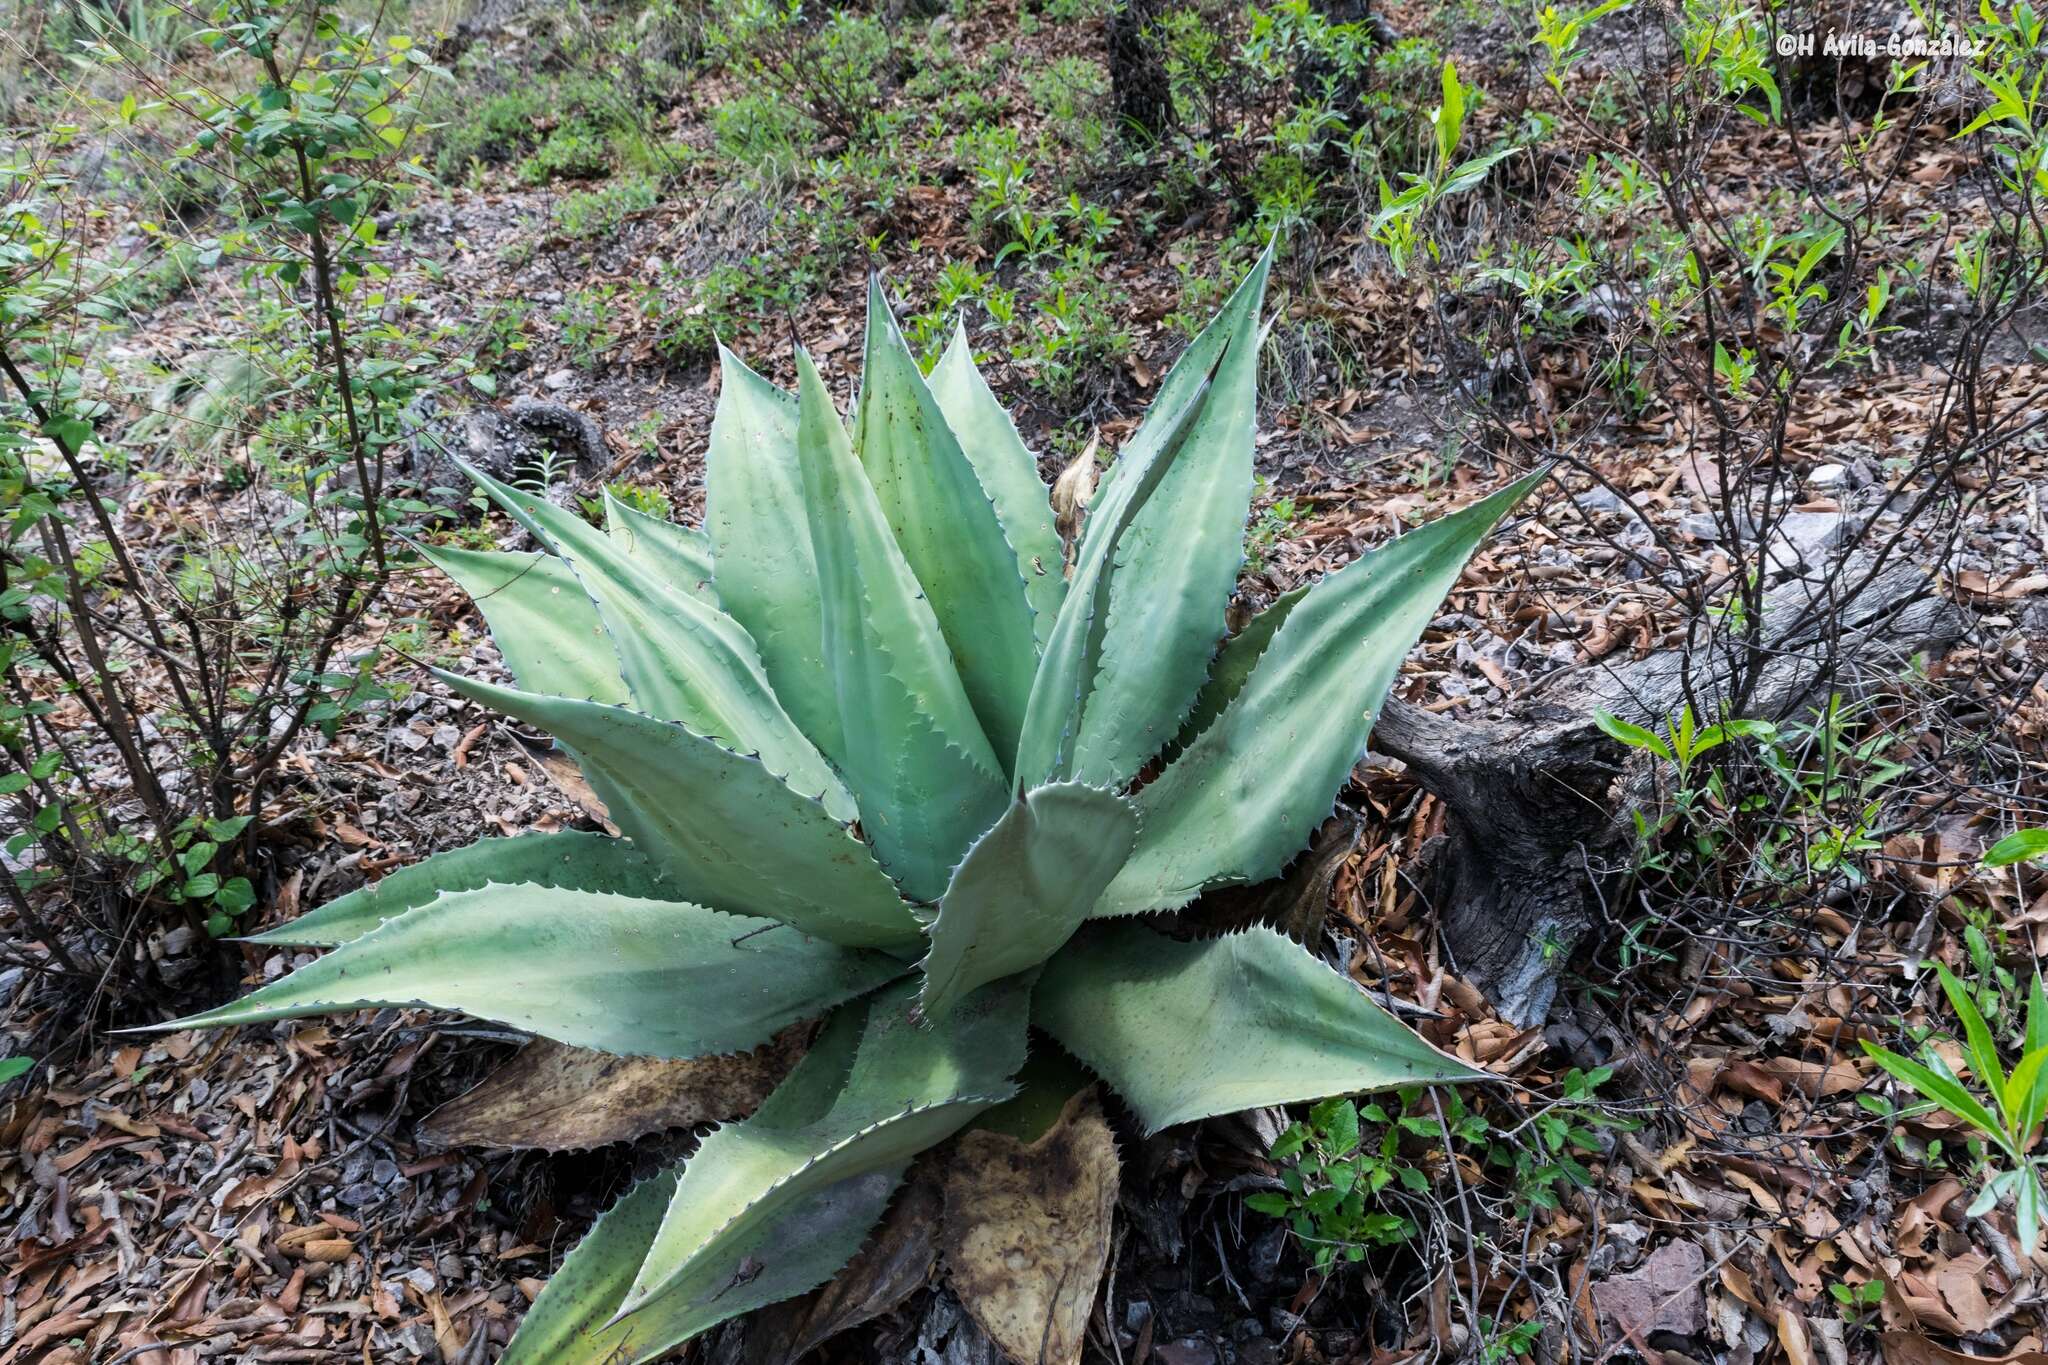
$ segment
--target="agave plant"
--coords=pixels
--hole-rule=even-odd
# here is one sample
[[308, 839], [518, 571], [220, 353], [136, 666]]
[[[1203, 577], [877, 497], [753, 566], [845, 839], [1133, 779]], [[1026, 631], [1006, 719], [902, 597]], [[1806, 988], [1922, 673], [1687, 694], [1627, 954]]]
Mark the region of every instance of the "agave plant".
[[719, 1321], [824, 1283], [859, 1249], [912, 1159], [1014, 1095], [1034, 1028], [1106, 1080], [1146, 1130], [1240, 1109], [1477, 1074], [1417, 1037], [1301, 946], [1265, 929], [1185, 942], [1134, 918], [1183, 906], [1206, 889], [1277, 874], [1328, 814], [1402, 660], [1483, 535], [1530, 487], [1526, 481], [1410, 533], [1271, 607], [1221, 646], [1249, 508], [1260, 306], [1269, 261], [1262, 261], [1163, 382], [1151, 413], [1118, 454], [1068, 561], [1034, 462], [957, 335], [928, 380], [872, 287], [861, 389], [849, 432], [811, 360], [799, 351], [793, 397], [725, 354], [702, 529], [679, 528], [610, 502], [606, 529], [477, 473], [478, 484], [546, 548], [540, 553], [428, 552], [480, 605], [517, 687], [446, 675], [460, 694], [553, 735], [573, 756], [626, 838], [570, 832], [491, 839], [428, 859], [260, 937], [334, 950], [245, 999], [181, 1024], [219, 1026], [394, 1004], [458, 1010], [590, 1050], [681, 1059], [750, 1050], [799, 1020], [827, 1020], [802, 1060], [751, 1118], [713, 1130], [685, 1165], [635, 1187], [598, 1224], [536, 1301], [505, 1359], [511, 1365], [646, 1361]]

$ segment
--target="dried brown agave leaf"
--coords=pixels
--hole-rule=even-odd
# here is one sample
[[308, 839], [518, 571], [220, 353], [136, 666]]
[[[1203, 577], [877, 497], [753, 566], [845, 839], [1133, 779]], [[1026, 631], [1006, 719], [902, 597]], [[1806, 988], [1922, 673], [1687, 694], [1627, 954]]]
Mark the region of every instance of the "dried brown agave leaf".
[[945, 1219], [940, 1237], [950, 1282], [972, 1319], [1014, 1360], [1039, 1365], [1073, 1365], [1079, 1361], [1086, 1327], [1107, 1258], [1120, 1169], [1113, 1138], [1093, 1087], [1071, 1100], [1057, 1123], [1032, 1145], [982, 1129], [961, 1136], [945, 1175]]
[[753, 1052], [684, 1060], [617, 1056], [535, 1039], [479, 1085], [437, 1109], [422, 1125], [423, 1136], [438, 1145], [569, 1150], [631, 1140], [655, 1131], [730, 1119], [753, 1111], [794, 1064], [808, 1045], [812, 1024], [789, 1028]]
[[1083, 450], [1057, 477], [1050, 495], [1057, 532], [1071, 561], [1081, 525], [1082, 514], [1094, 495], [1098, 477], [1097, 456], [1101, 440], [1099, 432], [1093, 434]]

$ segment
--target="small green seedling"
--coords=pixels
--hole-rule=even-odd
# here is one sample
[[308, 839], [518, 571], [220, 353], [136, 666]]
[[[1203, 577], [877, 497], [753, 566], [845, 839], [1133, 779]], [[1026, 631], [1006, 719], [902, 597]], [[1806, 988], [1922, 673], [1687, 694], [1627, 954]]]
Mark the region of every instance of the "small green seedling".
[[2042, 1220], [2041, 1156], [2029, 1156], [2048, 1104], [2048, 997], [2038, 972], [2030, 992], [2022, 1057], [2009, 1074], [2001, 1065], [1994, 1036], [1966, 986], [1945, 964], [1933, 964], [1947, 999], [1963, 1025], [1966, 1059], [1975, 1086], [1967, 1085], [1932, 1046], [1923, 1047], [1919, 1062], [1865, 1040], [1862, 1046], [1878, 1065], [1926, 1101], [1968, 1124], [1988, 1147], [2005, 1160], [2004, 1170], [1994, 1161], [1990, 1176], [1968, 1209], [1969, 1216], [1982, 1216], [2008, 1197], [2013, 1200], [2016, 1229], [2025, 1254], [2031, 1255], [2039, 1245]]

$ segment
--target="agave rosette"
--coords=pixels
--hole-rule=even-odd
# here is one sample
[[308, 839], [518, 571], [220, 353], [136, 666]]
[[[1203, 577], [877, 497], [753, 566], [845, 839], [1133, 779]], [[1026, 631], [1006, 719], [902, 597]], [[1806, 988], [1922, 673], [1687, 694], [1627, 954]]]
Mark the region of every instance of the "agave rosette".
[[913, 1158], [1014, 1095], [1034, 1027], [1105, 1079], [1147, 1130], [1229, 1111], [1476, 1074], [1409, 1031], [1311, 953], [1268, 929], [1180, 942], [1133, 918], [1280, 872], [1329, 812], [1404, 658], [1483, 536], [1530, 487], [1528, 480], [1398, 538], [1224, 636], [1251, 497], [1256, 370], [1269, 252], [1178, 362], [1096, 496], [1069, 565], [1034, 461], [957, 336], [927, 379], [871, 288], [863, 379], [849, 431], [807, 355], [788, 395], [725, 353], [702, 528], [676, 527], [608, 500], [605, 528], [479, 473], [476, 482], [544, 548], [538, 552], [428, 551], [478, 601], [517, 686], [443, 675], [462, 695], [551, 734], [573, 755], [625, 838], [570, 832], [491, 839], [422, 861], [261, 937], [333, 951], [239, 1001], [181, 1024], [227, 1025], [394, 1004], [462, 1011], [582, 1048], [677, 1059], [749, 1050], [799, 1020], [826, 1020], [811, 1049], [754, 1115], [711, 1132], [686, 1164], [634, 1188], [596, 1226], [529, 1311], [506, 1365], [646, 1361], [721, 1320], [822, 1284], [859, 1249]]

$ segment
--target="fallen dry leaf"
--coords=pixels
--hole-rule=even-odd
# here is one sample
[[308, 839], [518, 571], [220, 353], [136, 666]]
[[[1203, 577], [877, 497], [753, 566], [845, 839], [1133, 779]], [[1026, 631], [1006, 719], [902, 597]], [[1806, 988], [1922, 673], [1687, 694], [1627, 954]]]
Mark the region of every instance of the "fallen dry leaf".
[[1669, 1331], [1686, 1334], [1702, 1331], [1706, 1324], [1705, 1280], [1708, 1273], [1705, 1254], [1696, 1243], [1673, 1240], [1656, 1249], [1635, 1270], [1594, 1282], [1590, 1292], [1598, 1317], [1609, 1329], [1602, 1340], [1642, 1343], [1652, 1331]]
[[809, 1026], [792, 1027], [753, 1052], [680, 1061], [642, 1057], [622, 1057], [565, 1046], [542, 1038], [529, 1044], [482, 1083], [432, 1113], [422, 1125], [423, 1135], [437, 1144], [561, 1150], [588, 1148], [637, 1138], [651, 1132], [729, 1119], [752, 1111], [801, 1056], [809, 1040]]
[[1115, 1144], [1093, 1087], [1070, 1101], [1057, 1123], [1032, 1145], [990, 1131], [971, 1131], [960, 1140], [945, 1175], [945, 1218], [941, 1237], [950, 1281], [972, 1319], [1013, 1359], [1045, 1365], [1076, 1365], [1106, 1259], [1120, 1173]]
[[1942, 1346], [1917, 1333], [1904, 1331], [1889, 1331], [1882, 1334], [1881, 1343], [1885, 1365], [2048, 1365], [2048, 1351], [2022, 1351], [2000, 1356], [1985, 1356], [1973, 1355]]

